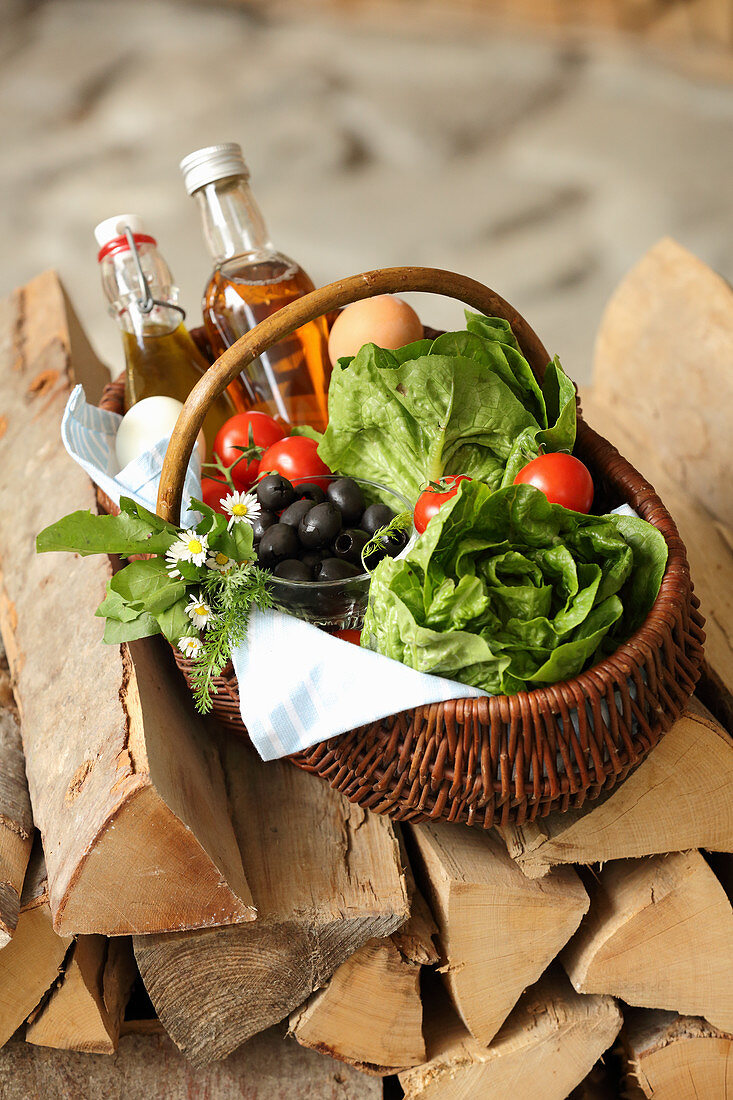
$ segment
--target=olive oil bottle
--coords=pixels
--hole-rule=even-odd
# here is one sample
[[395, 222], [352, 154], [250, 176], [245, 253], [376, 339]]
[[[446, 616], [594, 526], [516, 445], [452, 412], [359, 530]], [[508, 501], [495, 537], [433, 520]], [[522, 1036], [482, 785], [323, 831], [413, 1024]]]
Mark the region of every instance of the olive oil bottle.
[[[286, 304], [314, 290], [314, 284], [299, 264], [274, 248], [249, 185], [249, 175], [239, 144], [228, 143], [199, 149], [183, 159], [181, 168], [188, 193], [195, 197], [201, 214], [204, 232], [215, 266], [203, 295], [204, 323], [214, 351], [218, 356], [252, 328]], [[330, 375], [326, 322], [322, 319], [308, 323], [264, 353], [242, 373], [230, 392], [239, 411], [254, 409], [265, 412], [290, 425], [307, 424], [322, 431], [327, 425], [327, 398]]]
[[[178, 305], [178, 289], [153, 237], [144, 232], [141, 219], [135, 215], [120, 215], [100, 223], [95, 230], [103, 288], [109, 304], [109, 311], [121, 328], [125, 362], [125, 410], [142, 399], [152, 396], [170, 396], [184, 403], [193, 387], [208, 369], [208, 365], [183, 323], [183, 312]], [[230, 395], [227, 391], [211, 406], [203, 425], [209, 455], [217, 430], [237, 411]]]

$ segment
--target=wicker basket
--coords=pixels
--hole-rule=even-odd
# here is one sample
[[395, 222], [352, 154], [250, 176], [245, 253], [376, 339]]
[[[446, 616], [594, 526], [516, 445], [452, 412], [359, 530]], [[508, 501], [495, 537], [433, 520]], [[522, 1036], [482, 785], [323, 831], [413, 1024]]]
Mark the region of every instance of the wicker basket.
[[[575, 450], [592, 471], [598, 493], [613, 501], [625, 501], [663, 533], [669, 548], [668, 563], [657, 600], [641, 628], [609, 658], [569, 681], [510, 696], [456, 700], [410, 709], [348, 732], [291, 757], [292, 763], [325, 779], [355, 803], [400, 820], [445, 819], [488, 828], [496, 824], [518, 823], [583, 805], [619, 783], [640, 762], [680, 714], [697, 681], [703, 654], [703, 621], [692, 589], [685, 549], [673, 521], [650, 484], [604, 439], [580, 419]], [[316, 291], [278, 311], [226, 351], [190, 395], [166, 454], [157, 511], [172, 523], [179, 519], [184, 472], [204, 415], [214, 397], [260, 353], [304, 323], [356, 300], [382, 293], [429, 291], [455, 297], [481, 312], [509, 319], [527, 360], [540, 380], [549, 357], [535, 333], [507, 302], [479, 283], [449, 272], [415, 268], [396, 268], [355, 276]], [[240, 718], [237, 680], [230, 665], [216, 682], [215, 714], [234, 733], [247, 735]], [[106, 408], [121, 409], [122, 386], [112, 383], [102, 400]], [[176, 651], [174, 658], [190, 686], [192, 663]]]

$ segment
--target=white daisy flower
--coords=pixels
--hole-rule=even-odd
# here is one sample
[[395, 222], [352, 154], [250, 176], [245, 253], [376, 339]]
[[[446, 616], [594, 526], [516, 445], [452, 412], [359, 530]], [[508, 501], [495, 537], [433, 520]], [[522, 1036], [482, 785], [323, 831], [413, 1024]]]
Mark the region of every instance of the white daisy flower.
[[208, 551], [208, 536], [204, 534], [199, 534], [193, 529], [183, 529], [180, 534], [178, 542], [174, 543], [169, 552], [174, 551], [181, 560], [187, 561], [197, 566], [203, 565], [206, 559]]
[[235, 491], [221, 499], [220, 503], [225, 512], [231, 517], [227, 526], [230, 530], [234, 523], [246, 522], [252, 525], [255, 518], [261, 513], [261, 506], [254, 493], [246, 493], [239, 491]]
[[190, 601], [185, 610], [197, 630], [203, 629], [212, 618], [212, 611], [210, 606], [201, 600], [191, 596]]
[[165, 555], [166, 566], [168, 574], [172, 579], [181, 579], [181, 574], [177, 566], [182, 557], [185, 552], [185, 548], [179, 540], [171, 546]]
[[207, 558], [206, 563], [207, 567], [223, 574], [229, 573], [234, 567], [236, 562], [221, 550], [212, 550]]
[[200, 656], [203, 649], [203, 644], [199, 638], [194, 636], [185, 636], [180, 639], [178, 643], [178, 648], [186, 657], [195, 659]]

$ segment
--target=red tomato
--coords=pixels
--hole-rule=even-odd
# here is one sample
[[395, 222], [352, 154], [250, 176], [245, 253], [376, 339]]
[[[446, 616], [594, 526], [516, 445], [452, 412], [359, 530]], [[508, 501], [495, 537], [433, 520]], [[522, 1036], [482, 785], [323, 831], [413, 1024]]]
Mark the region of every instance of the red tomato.
[[260, 460], [260, 474], [272, 472], [278, 473], [292, 482], [306, 480], [311, 480], [325, 488], [327, 483], [319, 481], [318, 475], [331, 475], [330, 471], [317, 454], [317, 441], [305, 436], [290, 436], [275, 443], [266, 450]]
[[473, 480], [467, 475], [452, 475], [444, 477], [436, 486], [429, 486], [419, 495], [414, 511], [414, 526], [420, 535], [424, 532], [429, 522], [438, 511], [443, 504], [456, 495], [459, 483], [464, 480]]
[[227, 496], [230, 491], [227, 485], [208, 477], [203, 477], [201, 489], [202, 493], [201, 498], [202, 502], [221, 514], [226, 514], [220, 504], [221, 498]]
[[[242, 456], [239, 448], [250, 447], [250, 428], [254, 445], [265, 449], [284, 437], [286, 433], [283, 427], [275, 420], [264, 412], [251, 411], [237, 414], [224, 423], [215, 437], [213, 449], [225, 465], [229, 466]], [[259, 460], [254, 458], [249, 461], [243, 460], [232, 471], [232, 477], [236, 487], [241, 490], [250, 488], [259, 474]]]
[[344, 629], [335, 630], [334, 636], [356, 645], [360, 645], [361, 631], [354, 629]]
[[531, 485], [543, 492], [549, 501], [574, 511], [585, 513], [589, 512], [593, 501], [594, 489], [592, 478], [586, 466], [573, 455], [558, 452], [543, 454], [533, 460], [518, 473], [514, 480], [515, 484], [523, 483]]

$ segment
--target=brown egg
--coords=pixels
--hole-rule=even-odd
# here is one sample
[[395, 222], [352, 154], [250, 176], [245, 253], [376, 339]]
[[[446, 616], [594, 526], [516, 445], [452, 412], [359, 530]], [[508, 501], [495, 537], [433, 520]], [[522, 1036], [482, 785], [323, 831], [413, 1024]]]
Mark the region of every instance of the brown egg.
[[335, 321], [330, 334], [328, 350], [332, 365], [340, 358], [354, 356], [365, 343], [373, 343], [382, 348], [395, 349], [423, 338], [422, 323], [413, 309], [399, 298], [389, 295], [381, 295], [348, 305]]

